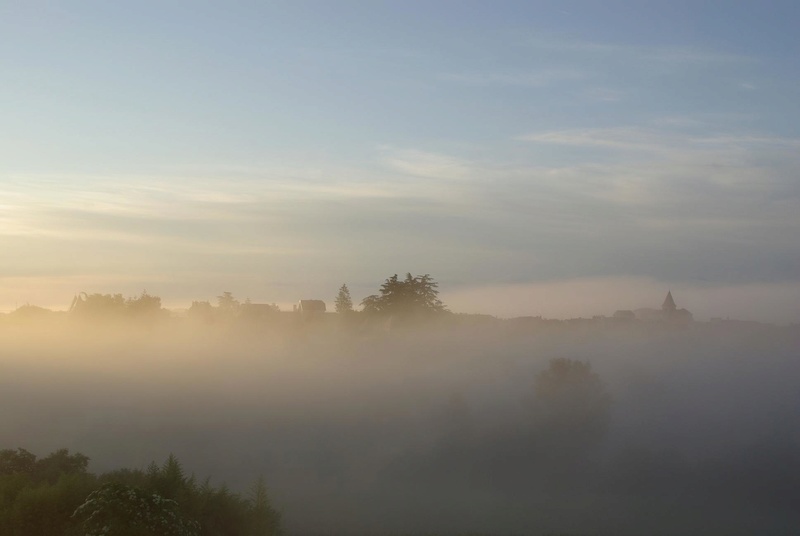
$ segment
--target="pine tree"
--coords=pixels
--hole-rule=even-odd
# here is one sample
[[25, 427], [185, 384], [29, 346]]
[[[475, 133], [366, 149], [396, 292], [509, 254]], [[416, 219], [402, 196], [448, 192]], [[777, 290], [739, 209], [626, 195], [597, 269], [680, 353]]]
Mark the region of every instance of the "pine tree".
[[345, 314], [353, 311], [353, 305], [349, 290], [345, 283], [343, 284], [339, 290], [338, 294], [335, 301], [335, 309], [337, 313]]
[[259, 476], [252, 488], [249, 502], [250, 510], [250, 527], [252, 536], [276, 536], [281, 533], [280, 526], [280, 514], [271, 506], [263, 476]]

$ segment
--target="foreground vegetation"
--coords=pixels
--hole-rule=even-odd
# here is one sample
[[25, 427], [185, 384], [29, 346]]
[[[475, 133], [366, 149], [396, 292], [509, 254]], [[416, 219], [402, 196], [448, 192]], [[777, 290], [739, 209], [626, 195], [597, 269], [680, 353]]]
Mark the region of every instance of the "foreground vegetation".
[[187, 477], [177, 459], [171, 454], [161, 467], [153, 463], [146, 471], [126, 469], [95, 475], [87, 471], [88, 457], [62, 449], [40, 459], [24, 449], [0, 451], [0, 534], [8, 536], [93, 536], [97, 535], [122, 536], [166, 535], [183, 536], [272, 536], [281, 533], [280, 516], [270, 504], [263, 479], [256, 480], [249, 497], [244, 498], [223, 486], [213, 487], [207, 479], [199, 484], [193, 476]]

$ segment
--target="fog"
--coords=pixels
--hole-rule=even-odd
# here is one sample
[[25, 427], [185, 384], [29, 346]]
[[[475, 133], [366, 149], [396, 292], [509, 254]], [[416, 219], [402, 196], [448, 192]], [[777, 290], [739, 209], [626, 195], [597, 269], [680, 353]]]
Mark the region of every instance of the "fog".
[[[496, 284], [448, 284], [442, 291], [442, 298], [452, 311], [468, 313], [477, 311], [505, 318], [529, 315], [563, 319], [611, 314], [618, 309], [634, 309], [647, 305], [659, 305], [667, 288], [675, 292], [681, 306], [692, 311], [695, 319], [707, 321], [713, 318], [731, 318], [780, 324], [800, 323], [800, 284], [793, 281], [754, 282], [733, 284], [699, 280], [683, 281], [668, 281], [645, 277], [617, 276], [543, 280], [539, 282]], [[205, 286], [189, 277], [183, 279], [180, 285], [166, 285], [164, 279], [121, 278], [93, 276], [60, 278], [48, 277], [7, 277], [0, 279], [0, 311], [11, 312], [21, 305], [31, 303], [57, 310], [66, 308], [70, 302], [63, 297], [73, 295], [76, 288], [92, 288], [104, 292], [122, 292], [126, 295], [136, 295], [144, 287], [158, 290], [165, 306], [174, 309], [187, 308], [195, 298], [207, 295], [207, 288], [217, 282], [209, 282]], [[254, 301], [275, 301], [285, 310], [290, 310], [298, 295], [326, 296], [341, 283], [323, 278], [318, 288], [289, 285], [262, 288], [250, 278], [238, 277], [231, 287], [236, 296], [251, 296]], [[354, 296], [366, 296], [374, 291], [375, 280], [370, 279], [351, 286]]]
[[669, 288], [679, 296], [681, 304], [691, 310], [698, 321], [729, 317], [736, 319], [784, 324], [800, 322], [800, 285], [792, 281], [778, 282], [729, 284], [697, 280], [691, 282], [681, 281], [668, 282], [644, 277], [595, 277], [586, 278], [551, 280], [542, 282], [457, 288], [446, 293], [445, 300], [455, 311], [479, 311], [503, 317], [534, 315], [564, 319], [584, 316], [607, 315], [617, 309], [635, 309], [647, 303], [660, 304], [665, 288]]
[[[791, 534], [800, 524], [800, 387], [800, 329], [742, 322], [696, 322], [679, 326], [662, 323], [598, 321], [551, 322], [528, 318], [501, 320], [486, 316], [448, 315], [446, 319], [419, 325], [396, 325], [328, 314], [310, 322], [282, 312], [270, 321], [205, 324], [178, 317], [153, 323], [78, 322], [63, 314], [25, 321], [0, 320], [0, 440], [3, 449], [21, 447], [41, 455], [62, 447], [88, 455], [92, 471], [140, 467], [174, 452], [187, 471], [243, 491], [262, 474], [291, 534], [491, 533], [496, 534]], [[563, 395], [548, 396], [545, 374], [554, 358], [589, 363], [592, 371]]]

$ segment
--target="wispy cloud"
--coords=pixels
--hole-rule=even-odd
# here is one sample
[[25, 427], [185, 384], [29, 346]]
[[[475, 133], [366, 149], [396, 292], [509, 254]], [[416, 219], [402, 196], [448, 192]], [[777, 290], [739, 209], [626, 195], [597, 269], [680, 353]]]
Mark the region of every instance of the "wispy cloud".
[[544, 70], [539, 72], [521, 73], [500, 73], [496, 72], [482, 73], [443, 73], [439, 76], [439, 80], [474, 86], [511, 86], [537, 88], [553, 85], [557, 83], [584, 79], [586, 74], [577, 70]]
[[720, 136], [715, 136], [691, 138], [689, 142], [697, 144], [724, 146], [729, 147], [734, 146], [751, 147], [755, 146], [779, 148], [800, 148], [800, 138], [792, 138], [768, 136], [746, 135], [724, 135]]
[[537, 48], [605, 57], [611, 57], [666, 64], [691, 64], [748, 63], [756, 61], [756, 57], [719, 51], [701, 47], [673, 45], [659, 46], [652, 46], [637, 44], [594, 42], [562, 36], [549, 35], [526, 40], [529, 45]]
[[[588, 147], [599, 147], [611, 149], [654, 151], [660, 151], [665, 149], [666, 137], [658, 132], [639, 127], [614, 127], [610, 128], [591, 128], [559, 130], [528, 134], [517, 137], [516, 140], [542, 143]], [[673, 139], [666, 145], [673, 145], [675, 140]]]
[[[624, 127], [569, 129], [542, 132], [523, 135], [516, 138], [517, 140], [542, 143], [586, 147], [595, 147], [631, 151], [643, 151], [657, 153], [678, 150], [706, 150], [710, 148], [718, 148], [728, 150], [739, 147], [755, 147], [781, 149], [800, 147], [800, 139], [796, 138], [742, 134], [695, 136], [690, 137], [680, 132], [663, 128], [659, 129], [635, 126]], [[701, 126], [700, 122], [689, 119], [678, 118], [661, 120], [660, 124], [683, 127]]]
[[696, 116], [678, 115], [673, 115], [671, 116], [664, 116], [656, 118], [651, 121], [652, 125], [659, 127], [683, 129], [694, 129], [706, 126], [708, 126], [708, 122]]
[[649, 128], [654, 128], [661, 130], [680, 132], [693, 131], [718, 132], [746, 132], [750, 125], [759, 119], [757, 114], [738, 111], [728, 111], [726, 112], [696, 112], [689, 114], [677, 114], [658, 116], [649, 120], [644, 124]]
[[465, 160], [444, 154], [410, 149], [393, 149], [385, 146], [382, 151], [384, 161], [393, 168], [403, 173], [422, 178], [445, 180], [461, 180], [471, 177], [471, 164]]
[[604, 227], [620, 226], [618, 232], [629, 235], [647, 229], [661, 240], [673, 240], [680, 235], [687, 243], [713, 240], [718, 247], [731, 248], [771, 244], [778, 251], [797, 249], [786, 237], [800, 227], [800, 185], [796, 180], [796, 171], [800, 166], [797, 139], [736, 133], [725, 136], [689, 137], [672, 131], [638, 127], [615, 129], [591, 129], [587, 131], [557, 131], [527, 137], [532, 142], [594, 148], [613, 152], [614, 158], [584, 158], [582, 163], [554, 168], [547, 173], [550, 180], [573, 185], [582, 195], [594, 199], [594, 206], [618, 207], [625, 224], [607, 214]]
[[598, 102], [617, 102], [624, 99], [626, 95], [626, 92], [614, 89], [601, 87], [585, 89], [582, 93], [588, 100]]
[[23, 243], [28, 254], [3, 265], [4, 274], [23, 270], [73, 250], [91, 249], [93, 254], [77, 263], [89, 263], [112, 272], [142, 264], [142, 259], [153, 258], [149, 269], [164, 270], [167, 265], [187, 267], [207, 256], [247, 258], [256, 265], [266, 258], [276, 259], [276, 266], [313, 251], [316, 256], [332, 255], [332, 243], [349, 234], [361, 237], [396, 226], [406, 212], [412, 210], [423, 220], [426, 214], [445, 214], [433, 207], [457, 202], [452, 185], [470, 177], [470, 163], [455, 157], [413, 149], [399, 150], [384, 147], [375, 154], [378, 163], [358, 168], [341, 168], [333, 164], [263, 167], [215, 177], [197, 177], [184, 175], [158, 176], [15, 175], [7, 177], [0, 189], [3, 209], [0, 215], [0, 246], [20, 251]]

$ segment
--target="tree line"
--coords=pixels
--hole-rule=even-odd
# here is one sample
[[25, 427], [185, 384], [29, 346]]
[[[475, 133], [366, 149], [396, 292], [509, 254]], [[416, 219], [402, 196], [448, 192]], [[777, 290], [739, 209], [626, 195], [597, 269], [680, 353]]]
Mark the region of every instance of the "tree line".
[[208, 478], [199, 483], [194, 475], [187, 476], [178, 460], [172, 454], [161, 466], [153, 463], [146, 470], [126, 469], [95, 475], [87, 471], [89, 458], [79, 453], [71, 454], [65, 448], [40, 459], [23, 448], [0, 450], [0, 534], [7, 536], [141, 536], [158, 534], [168, 536], [274, 536], [282, 533], [280, 514], [271, 505], [263, 478], [255, 481], [248, 498], [232, 492], [224, 485], [212, 486]]
[[[334, 300], [334, 312], [344, 315], [359, 312], [367, 316], [422, 317], [434, 314], [446, 313], [447, 309], [438, 296], [438, 284], [430, 274], [414, 276], [409, 272], [402, 280], [395, 274], [386, 279], [375, 294], [369, 295], [360, 301], [361, 311], [356, 311], [348, 286], [343, 283]], [[160, 297], [143, 290], [140, 295], [126, 298], [121, 293], [107, 294], [82, 292], [74, 297], [69, 309], [70, 316], [91, 319], [153, 319], [164, 318], [168, 315]], [[280, 308], [275, 304], [254, 304], [247, 298], [243, 303], [228, 291], [216, 297], [216, 303], [207, 300], [193, 301], [186, 314], [191, 318], [210, 322], [220, 320], [240, 318], [253, 318], [280, 312]], [[18, 308], [11, 314], [13, 318], [34, 318], [44, 316], [54, 311], [27, 304]]]

